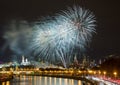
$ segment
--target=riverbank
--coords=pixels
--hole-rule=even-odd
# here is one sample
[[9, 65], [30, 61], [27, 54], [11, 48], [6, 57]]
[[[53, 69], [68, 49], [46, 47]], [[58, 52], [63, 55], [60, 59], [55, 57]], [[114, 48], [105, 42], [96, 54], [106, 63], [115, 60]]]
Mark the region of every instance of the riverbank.
[[20, 78], [19, 77], [24, 75], [27, 76], [45, 76], [49, 77], [64, 78], [73, 79], [77, 80], [81, 80], [90, 84], [91, 85], [98, 85], [96, 81], [89, 79], [86, 78], [86, 74], [85, 73], [81, 73], [81, 71], [71, 70], [70, 71], [64, 70], [60, 71], [62, 70], [58, 71], [50, 70], [51, 71], [46, 70], [44, 71], [39, 70], [35, 71], [16, 71], [12, 73], [8, 71], [7, 73], [7, 71], [3, 73], [1, 71], [2, 74], [0, 78], [1, 78], [0, 81], [0, 82], [9, 81], [12, 79], [14, 78], [12, 77], [16, 78]]
[[0, 73], [0, 84], [1, 82], [10, 81], [12, 78], [13, 80], [13, 74], [11, 73]]

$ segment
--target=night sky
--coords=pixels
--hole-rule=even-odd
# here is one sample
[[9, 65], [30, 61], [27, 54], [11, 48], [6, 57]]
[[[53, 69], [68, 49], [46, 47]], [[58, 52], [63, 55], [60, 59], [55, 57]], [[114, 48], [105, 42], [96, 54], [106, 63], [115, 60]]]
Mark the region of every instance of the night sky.
[[30, 22], [35, 20], [39, 18], [37, 17], [45, 16], [49, 15], [52, 16], [56, 13], [59, 13], [61, 9], [62, 10], [66, 9], [67, 6], [79, 5], [82, 7], [90, 10], [95, 14], [97, 22], [97, 26], [96, 28], [97, 32], [94, 36], [90, 45], [90, 47], [88, 50], [89, 55], [95, 58], [100, 58], [107, 55], [114, 54], [120, 55], [120, 16], [120, 11], [119, 4], [118, 0], [4, 0], [0, 0], [0, 52], [0, 59], [1, 59], [5, 56], [7, 56], [12, 52], [8, 49], [4, 52], [1, 51], [2, 47], [3, 46], [5, 41], [2, 37], [4, 29], [3, 27], [5, 22], [8, 20], [14, 18], [12, 19], [19, 18], [24, 19]]

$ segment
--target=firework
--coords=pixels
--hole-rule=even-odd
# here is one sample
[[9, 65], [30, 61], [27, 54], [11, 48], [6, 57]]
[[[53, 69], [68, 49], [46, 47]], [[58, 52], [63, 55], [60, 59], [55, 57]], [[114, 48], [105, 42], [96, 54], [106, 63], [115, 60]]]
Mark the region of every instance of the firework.
[[39, 57], [43, 60], [51, 62], [54, 62], [52, 63], [59, 61], [63, 63], [64, 67], [67, 67], [67, 65], [72, 57], [71, 55], [73, 54], [75, 49], [78, 48], [80, 49], [80, 53], [89, 43], [91, 41], [92, 35], [95, 31], [95, 21], [96, 23], [95, 17], [92, 12], [88, 11], [90, 10], [85, 10], [78, 6], [74, 6], [73, 8], [69, 8], [65, 11], [63, 11], [55, 16], [50, 18], [45, 18], [47, 19], [41, 22], [36, 22], [36, 24], [34, 26], [35, 30], [36, 29], [33, 34], [33, 40], [31, 45], [34, 55], [38, 56]]

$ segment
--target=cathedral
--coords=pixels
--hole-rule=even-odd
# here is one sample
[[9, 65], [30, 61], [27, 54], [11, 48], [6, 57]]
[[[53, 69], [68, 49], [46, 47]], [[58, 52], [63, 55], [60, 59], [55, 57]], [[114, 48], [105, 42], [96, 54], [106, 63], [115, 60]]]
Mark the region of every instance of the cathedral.
[[24, 56], [22, 56], [22, 60], [21, 65], [30, 65], [30, 63], [27, 58], [25, 60]]

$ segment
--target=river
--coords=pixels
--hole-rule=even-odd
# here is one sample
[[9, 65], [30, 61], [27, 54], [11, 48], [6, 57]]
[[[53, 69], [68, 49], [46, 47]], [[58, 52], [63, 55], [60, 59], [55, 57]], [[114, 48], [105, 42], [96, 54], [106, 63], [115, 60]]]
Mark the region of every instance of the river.
[[[19, 76], [21, 77], [16, 77], [18, 78], [14, 79], [11, 81], [2, 82], [2, 85], [86, 85], [84, 84], [85, 82], [84, 81], [71, 79], [63, 78], [50, 77], [38, 76]], [[89, 85], [91, 84], [87, 83], [85, 84]]]

